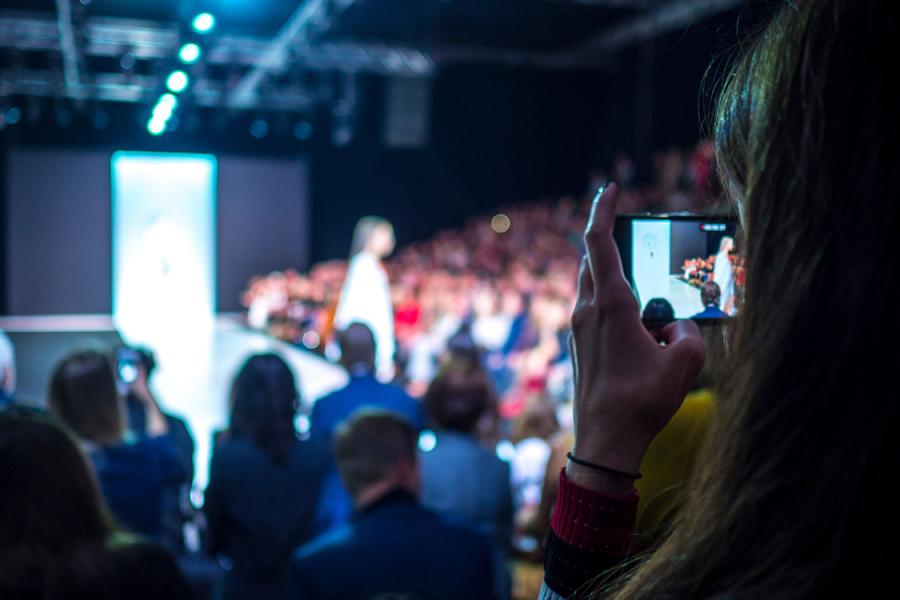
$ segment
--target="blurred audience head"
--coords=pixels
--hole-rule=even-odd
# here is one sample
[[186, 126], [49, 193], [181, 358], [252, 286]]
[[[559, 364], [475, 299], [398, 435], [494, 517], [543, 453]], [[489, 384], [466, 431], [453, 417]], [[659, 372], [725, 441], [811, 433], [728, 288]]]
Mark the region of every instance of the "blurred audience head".
[[447, 340], [445, 354], [442, 359], [442, 363], [453, 362], [478, 364], [481, 359], [481, 352], [471, 332], [471, 327], [467, 322], [455, 333]]
[[642, 316], [643, 321], [649, 323], [668, 323], [675, 320], [675, 314], [674, 309], [669, 301], [664, 298], [653, 298], [648, 302], [643, 311]]
[[247, 359], [232, 384], [231, 397], [231, 410], [228, 434], [230, 438], [248, 440], [269, 453], [273, 460], [280, 461], [296, 438], [294, 420], [299, 403], [299, 398], [293, 373], [281, 357], [275, 354], [256, 354]]
[[717, 283], [708, 280], [707, 282], [703, 283], [700, 289], [702, 302], [705, 307], [712, 306], [718, 306], [721, 298], [721, 290]]
[[364, 504], [393, 489], [400, 488], [417, 495], [419, 488], [418, 466], [416, 453], [418, 436], [412, 426], [403, 418], [387, 411], [363, 409], [359, 411], [338, 428], [334, 441], [334, 453], [337, 466], [344, 484], [358, 505]]
[[372, 374], [375, 369], [376, 344], [374, 336], [370, 328], [362, 323], [354, 322], [338, 334], [338, 341], [341, 352], [341, 363], [350, 374]]
[[91, 548], [101, 548], [115, 528], [105, 505], [93, 474], [75, 439], [47, 416], [22, 409], [11, 409], [0, 413], [0, 480], [5, 482], [0, 499], [0, 552], [4, 564], [0, 569], [0, 597], [47, 597], [47, 582], [60, 561], [75, 560]]
[[514, 444], [529, 438], [547, 439], [559, 430], [559, 426], [553, 406], [545, 394], [539, 393], [530, 395], [521, 414], [514, 420], [510, 439]]
[[124, 417], [112, 364], [107, 356], [95, 351], [81, 351], [72, 354], [58, 363], [51, 376], [48, 399], [49, 408], [81, 439], [100, 444], [119, 443], [124, 435]]
[[437, 428], [468, 433], [475, 431], [481, 417], [493, 403], [493, 390], [489, 377], [479, 365], [468, 360], [457, 360], [447, 363], [430, 384], [425, 394], [423, 401], [426, 413], [430, 415]]
[[392, 225], [386, 220], [380, 217], [371, 216], [361, 218], [355, 228], [352, 242], [351, 257], [363, 251], [367, 251], [380, 258], [385, 258], [393, 252], [396, 243]]

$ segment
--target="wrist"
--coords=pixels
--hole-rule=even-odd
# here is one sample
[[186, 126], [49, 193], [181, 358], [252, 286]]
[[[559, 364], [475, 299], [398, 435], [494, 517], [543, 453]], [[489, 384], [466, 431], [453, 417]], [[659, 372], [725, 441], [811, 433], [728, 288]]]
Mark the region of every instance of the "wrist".
[[615, 497], [628, 497], [634, 492], [634, 479], [590, 468], [568, 460], [565, 470], [566, 477], [571, 481], [582, 487]]
[[[644, 443], [632, 433], [624, 437], [610, 432], [593, 430], [589, 432], [576, 433], [572, 453], [578, 458], [622, 473], [639, 473], [641, 464], [648, 445]], [[578, 464], [568, 460], [566, 468], [566, 476], [578, 485], [604, 493], [624, 497], [634, 492], [634, 480], [628, 477]], [[627, 428], [617, 428], [617, 432], [626, 432]]]

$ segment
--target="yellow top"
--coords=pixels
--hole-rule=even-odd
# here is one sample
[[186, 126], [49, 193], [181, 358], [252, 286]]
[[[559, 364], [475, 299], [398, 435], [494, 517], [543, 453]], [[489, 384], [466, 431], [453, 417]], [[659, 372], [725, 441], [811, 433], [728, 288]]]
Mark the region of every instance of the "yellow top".
[[652, 442], [641, 465], [642, 478], [635, 483], [640, 496], [635, 533], [632, 550], [639, 551], [652, 546], [660, 532], [670, 521], [683, 500], [687, 482], [690, 476], [711, 421], [714, 404], [713, 392], [708, 389], [701, 389], [688, 394], [679, 410]]

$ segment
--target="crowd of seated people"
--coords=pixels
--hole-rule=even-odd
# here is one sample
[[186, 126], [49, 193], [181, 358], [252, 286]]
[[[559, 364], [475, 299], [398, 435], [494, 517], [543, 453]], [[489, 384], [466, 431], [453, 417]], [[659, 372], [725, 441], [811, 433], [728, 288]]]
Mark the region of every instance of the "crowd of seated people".
[[[409, 592], [440, 598], [439, 590], [467, 589], [472, 596], [501, 599], [529, 597], [537, 592], [534, 582], [527, 586], [528, 569], [537, 570], [556, 492], [553, 470], [560, 467], [560, 449], [571, 449], [571, 430], [556, 421], [556, 406], [542, 393], [531, 394], [520, 416], [508, 423], [500, 417], [495, 387], [478, 349], [464, 343], [448, 346], [439, 370], [421, 399], [411, 398], [401, 386], [375, 380], [375, 340], [366, 326], [356, 323], [339, 333], [343, 365], [350, 377], [346, 386], [313, 402], [308, 431], [295, 429], [304, 407], [292, 369], [276, 354], [257, 354], [247, 359], [235, 376], [228, 399], [228, 426], [216, 435], [201, 513], [202, 543], [193, 556], [168, 522], [180, 524], [191, 518], [176, 499], [185, 497], [192, 472], [190, 435], [181, 419], [162, 412], [148, 382], [154, 366], [151, 351], [142, 348], [135, 381], [126, 387], [116, 375], [116, 353], [77, 352], [60, 361], [52, 375], [43, 422], [75, 440], [98, 487], [99, 510], [109, 515], [110, 532], [126, 532], [133, 541], [174, 556], [195, 597], [256, 598], [313, 597], [355, 599], [362, 590]], [[689, 466], [662, 470], [648, 482], [657, 491], [647, 496], [653, 524], [665, 524], [681, 494], [671, 491], [687, 478], [694, 445], [684, 451], [679, 432], [653, 456]], [[711, 397], [699, 398], [701, 416], [682, 417], [681, 432], [700, 428], [699, 440]], [[352, 561], [371, 554], [354, 579], [329, 575]], [[446, 567], [387, 569], [378, 559], [410, 567], [413, 554], [425, 566], [435, 559]], [[406, 531], [403, 524], [417, 523], [417, 533], [385, 540], [393, 528]], [[475, 562], [457, 557], [461, 547], [480, 559]], [[512, 453], [498, 452], [500, 439], [511, 441]], [[383, 432], [373, 431], [360, 414], [368, 414]], [[647, 529], [647, 539], [655, 539], [656, 529]], [[436, 545], [431, 529], [445, 541]], [[431, 580], [431, 592], [421, 586]]]
[[[250, 356], [235, 376], [228, 399], [228, 426], [216, 436], [202, 508], [200, 556], [187, 561], [185, 543], [167, 523], [182, 524], [186, 517], [179, 503], [192, 479], [192, 441], [183, 421], [163, 412], [151, 389], [152, 353], [145, 349], [131, 351], [141, 357], [132, 384], [122, 382], [116, 352], [78, 351], [58, 362], [48, 385], [47, 412], [22, 417], [13, 398], [1, 410], [10, 417], [9, 428], [31, 429], [34, 420], [75, 447], [94, 492], [95, 511], [105, 525], [96, 535], [125, 540], [136, 553], [149, 552], [149, 565], [165, 556], [179, 586], [186, 583], [193, 597], [258, 598], [358, 598], [362, 590], [419, 594], [414, 597], [457, 597], [447, 591], [458, 590], [467, 597], [510, 599], [514, 502], [509, 464], [497, 456], [498, 420], [496, 397], [491, 379], [471, 347], [452, 348], [422, 400], [410, 397], [402, 387], [374, 379], [375, 340], [366, 326], [354, 323], [338, 335], [349, 380], [345, 387], [316, 400], [309, 415], [309, 431], [296, 429], [300, 412], [307, 406], [298, 395], [295, 376], [282, 358], [271, 353]], [[22, 566], [54, 573], [70, 559], [66, 548], [29, 558], [46, 564]], [[346, 551], [347, 561], [367, 559], [354, 579], [337, 576], [348, 564], [339, 559]], [[128, 581], [100, 582], [115, 592]], [[15, 590], [16, 573], [3, 589]], [[377, 411], [368, 421], [354, 416]], [[55, 462], [44, 457], [48, 470]], [[30, 541], [8, 540], [13, 545]]]

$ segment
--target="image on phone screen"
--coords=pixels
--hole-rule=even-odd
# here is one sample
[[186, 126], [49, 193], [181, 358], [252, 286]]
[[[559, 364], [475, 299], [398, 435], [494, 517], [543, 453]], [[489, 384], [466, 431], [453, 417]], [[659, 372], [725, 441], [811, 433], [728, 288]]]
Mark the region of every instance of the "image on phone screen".
[[675, 318], [709, 322], [733, 316], [737, 313], [737, 298], [742, 281], [742, 273], [735, 240], [736, 224], [733, 219], [703, 216], [680, 216], [631, 215], [616, 217], [615, 236], [623, 264], [623, 269], [639, 300], [642, 313], [651, 301], [665, 300], [673, 308]]

